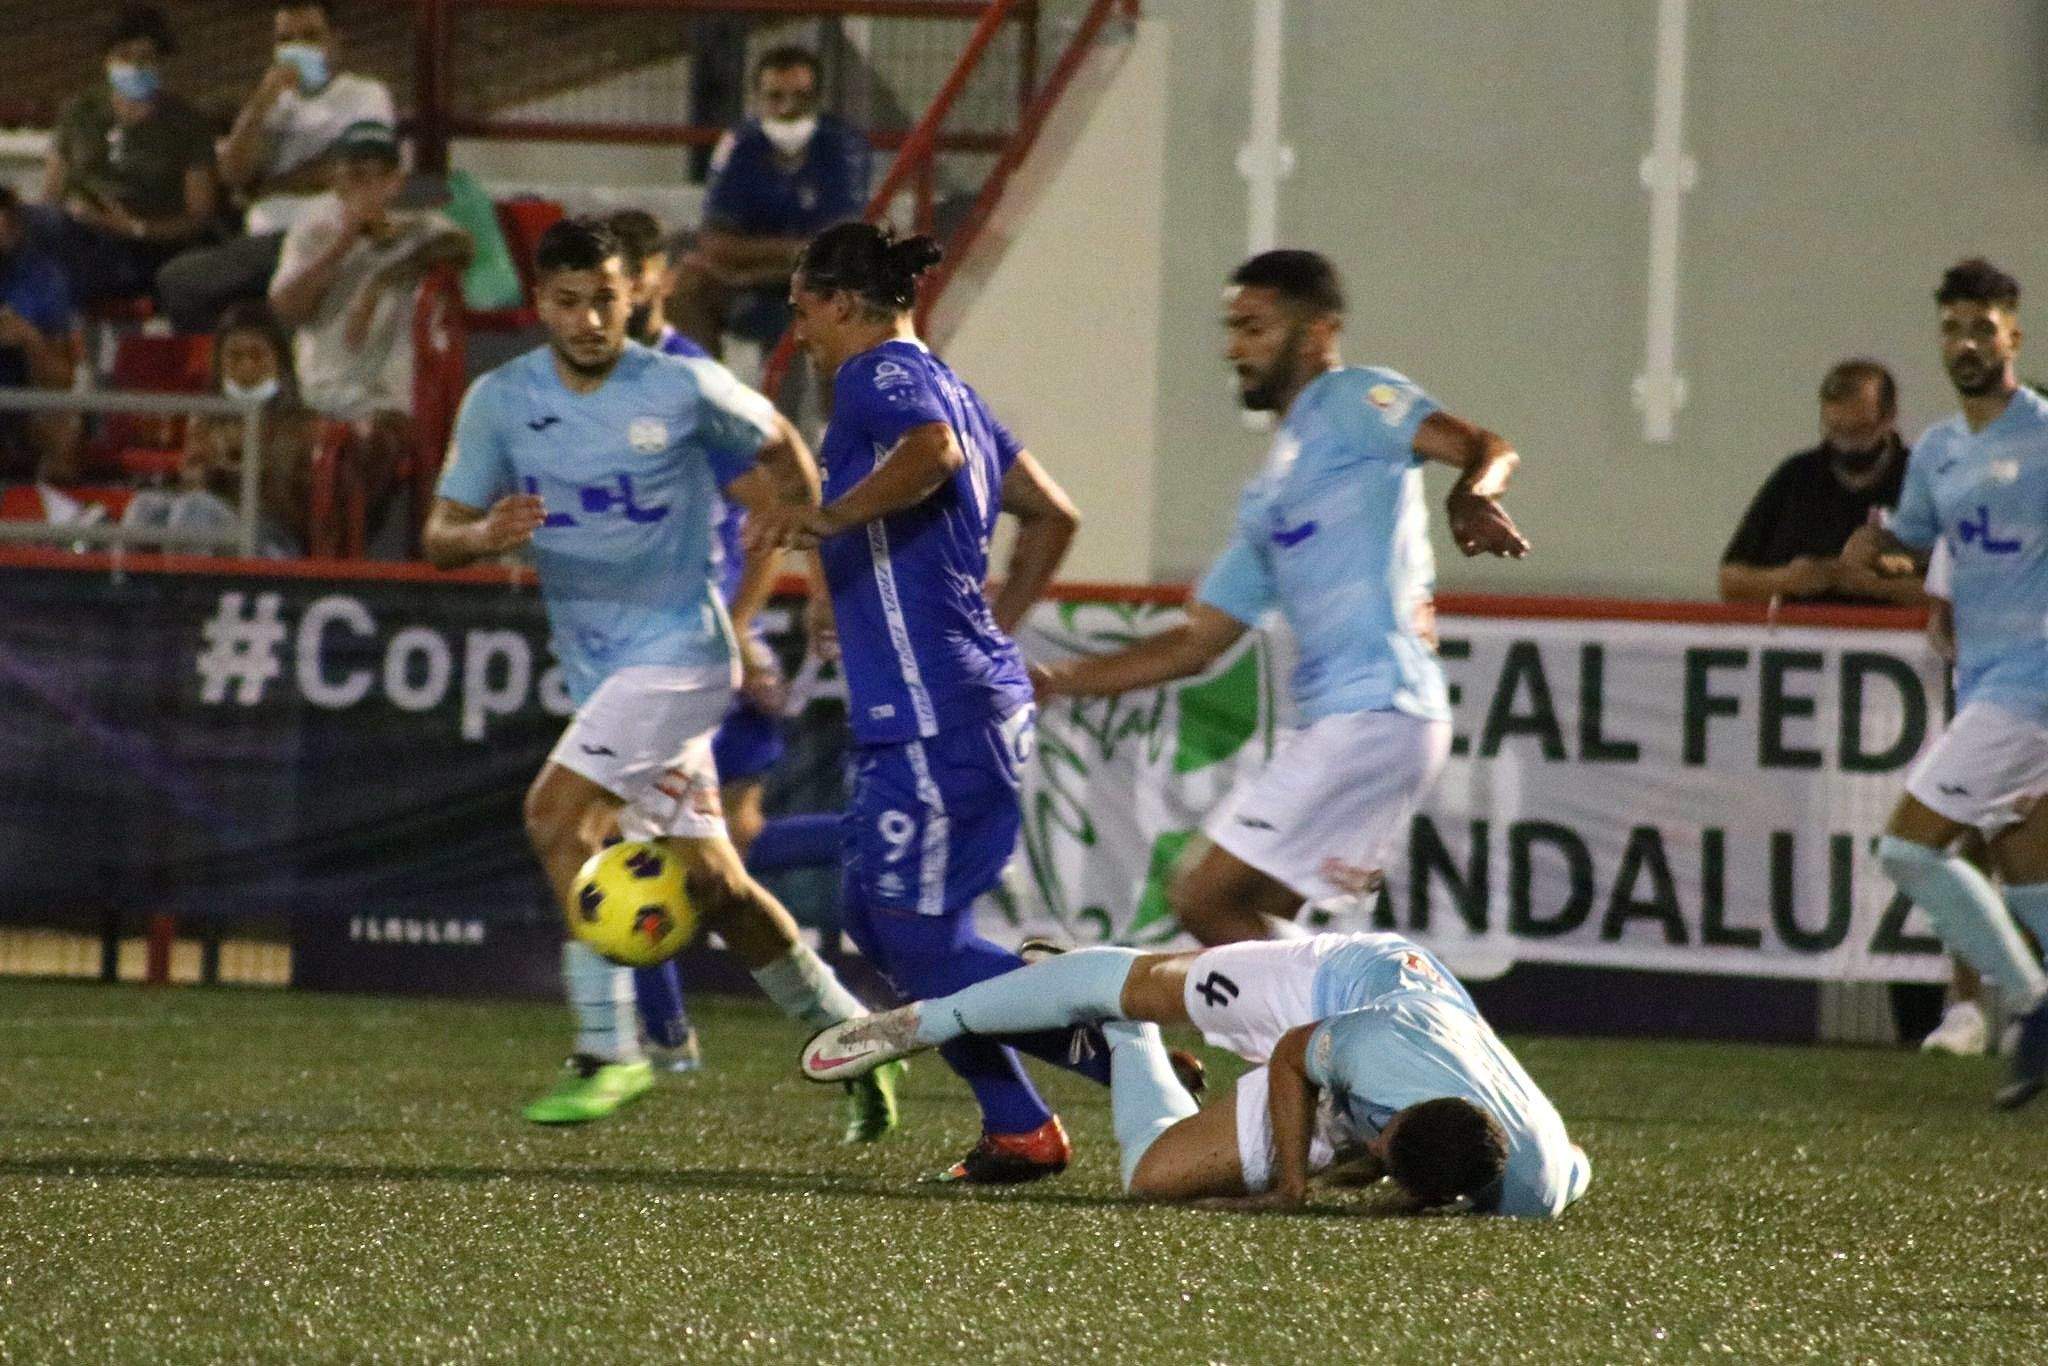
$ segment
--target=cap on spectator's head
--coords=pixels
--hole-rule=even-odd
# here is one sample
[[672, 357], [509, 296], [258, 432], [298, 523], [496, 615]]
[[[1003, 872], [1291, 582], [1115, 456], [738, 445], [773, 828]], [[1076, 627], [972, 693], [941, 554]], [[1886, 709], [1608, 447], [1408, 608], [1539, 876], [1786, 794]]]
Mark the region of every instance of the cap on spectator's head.
[[108, 51], [139, 39], [147, 39], [153, 44], [159, 57], [175, 53], [176, 45], [170, 24], [163, 10], [155, 5], [131, 4], [118, 11], [108, 29], [102, 51]]
[[393, 166], [400, 164], [400, 153], [396, 133], [391, 125], [375, 120], [360, 120], [347, 126], [332, 145], [335, 155], [341, 158], [374, 158], [382, 160]]

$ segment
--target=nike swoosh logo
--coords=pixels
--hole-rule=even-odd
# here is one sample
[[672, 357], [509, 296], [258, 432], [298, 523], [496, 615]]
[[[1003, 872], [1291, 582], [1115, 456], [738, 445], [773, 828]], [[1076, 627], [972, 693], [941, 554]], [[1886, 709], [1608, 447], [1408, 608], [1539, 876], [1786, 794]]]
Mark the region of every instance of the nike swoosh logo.
[[820, 1055], [810, 1059], [809, 1064], [813, 1071], [827, 1072], [849, 1063], [860, 1061], [862, 1055], [849, 1055], [833, 1057]]
[[562, 420], [558, 417], [550, 415], [534, 420], [530, 420], [527, 424], [532, 431], [539, 432], [551, 426], [557, 424]]
[[1318, 524], [1312, 520], [1293, 528], [1276, 528], [1272, 534], [1272, 539], [1284, 548], [1290, 548], [1301, 543], [1314, 534], [1318, 528]]
[[609, 747], [584, 744], [579, 746], [586, 755], [616, 757], [616, 751]]

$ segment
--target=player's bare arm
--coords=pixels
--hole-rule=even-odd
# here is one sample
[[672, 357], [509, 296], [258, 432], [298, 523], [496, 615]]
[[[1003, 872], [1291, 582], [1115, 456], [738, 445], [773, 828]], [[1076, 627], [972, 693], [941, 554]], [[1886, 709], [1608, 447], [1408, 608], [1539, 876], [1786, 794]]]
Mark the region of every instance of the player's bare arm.
[[1920, 579], [1924, 574], [1926, 557], [1908, 546], [1887, 528], [1867, 524], [1854, 531], [1840, 553], [1842, 573], [1871, 576], [1882, 579]]
[[1511, 558], [1525, 557], [1531, 547], [1498, 501], [1520, 462], [1514, 447], [1497, 434], [1441, 410], [1426, 417], [1417, 429], [1411, 448], [1417, 456], [1463, 471], [1446, 498], [1446, 510], [1454, 541], [1466, 556], [1485, 554]]
[[1293, 1210], [1307, 1201], [1311, 1140], [1318, 1089], [1305, 1072], [1307, 1042], [1317, 1026], [1313, 1024], [1296, 1027], [1280, 1037], [1268, 1062], [1268, 1107], [1272, 1141], [1273, 1165], [1270, 1187], [1264, 1193], [1209, 1201], [1210, 1207], [1244, 1211]]
[[748, 543], [810, 549], [821, 540], [915, 505], [932, 495], [965, 464], [966, 457], [948, 424], [931, 421], [908, 430], [872, 472], [833, 503], [821, 508], [778, 507], [749, 520]]
[[437, 498], [423, 531], [422, 542], [427, 559], [439, 569], [454, 569], [525, 546], [544, 522], [547, 514], [543, 500], [536, 494], [513, 494], [500, 499], [486, 511], [445, 498]]
[[1220, 657], [1248, 629], [1245, 623], [1206, 603], [1191, 601], [1187, 608], [1187, 620], [1181, 625], [1111, 654], [1077, 658], [1032, 669], [1034, 688], [1040, 701], [1055, 696], [1108, 696], [1196, 675]]
[[1080, 525], [1080, 513], [1066, 493], [1026, 450], [1020, 453], [1004, 477], [1001, 509], [1017, 519], [1019, 526], [1003, 581], [990, 608], [995, 622], [1007, 634], [1014, 634], [1019, 623], [1053, 579]]
[[[737, 641], [742, 672], [741, 691], [758, 707], [771, 713], [780, 712], [786, 693], [780, 666], [772, 650], [751, 628], [773, 594], [781, 562], [781, 551], [771, 547], [749, 547], [745, 552], [740, 580], [728, 610]], [[726, 486], [725, 496], [749, 509], [772, 506], [781, 500], [770, 475], [758, 466]]]

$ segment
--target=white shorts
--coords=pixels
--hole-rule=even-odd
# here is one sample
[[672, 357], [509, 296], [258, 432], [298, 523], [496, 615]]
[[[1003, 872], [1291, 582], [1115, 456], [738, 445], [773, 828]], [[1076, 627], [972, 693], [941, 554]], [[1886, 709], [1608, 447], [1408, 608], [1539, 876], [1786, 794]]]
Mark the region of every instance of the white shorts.
[[[1240, 1076], [1235, 1092], [1237, 1141], [1242, 1178], [1249, 1193], [1261, 1193], [1272, 1184], [1273, 1145], [1269, 1104], [1269, 1069], [1263, 1065]], [[1310, 1141], [1309, 1174], [1330, 1168], [1339, 1149], [1356, 1142], [1359, 1137], [1338, 1114], [1327, 1090], [1320, 1092]]]
[[581, 775], [622, 799], [620, 834], [629, 839], [722, 837], [726, 832], [711, 745], [712, 736], [729, 709], [733, 689], [728, 669], [630, 665], [607, 677], [577, 711], [548, 760]]
[[1993, 836], [2024, 818], [2048, 789], [2048, 729], [1994, 703], [1974, 700], [1957, 713], [1944, 733], [1914, 765], [1907, 778], [1907, 791], [1919, 802], [1940, 815]]
[[1448, 754], [1452, 731], [1448, 722], [1423, 720], [1394, 710], [1330, 715], [1286, 736], [1264, 768], [1238, 782], [1204, 824], [1204, 833], [1215, 844], [1314, 903], [1360, 897], [1378, 890], [1390, 845], [1405, 829], [1417, 804], [1435, 782]]
[[1195, 956], [1184, 983], [1184, 1002], [1190, 1022], [1200, 1030], [1206, 1042], [1257, 1064], [1267, 1061], [1282, 1034], [1313, 1021], [1313, 987], [1322, 959], [1332, 950], [1352, 941], [1350, 936], [1332, 934], [1300, 939], [1238, 942], [1208, 949]]

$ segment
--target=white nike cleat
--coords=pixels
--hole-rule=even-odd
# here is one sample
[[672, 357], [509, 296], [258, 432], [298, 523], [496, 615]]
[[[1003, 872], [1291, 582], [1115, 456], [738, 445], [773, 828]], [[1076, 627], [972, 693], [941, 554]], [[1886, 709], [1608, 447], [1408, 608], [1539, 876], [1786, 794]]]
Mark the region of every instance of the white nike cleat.
[[1924, 1038], [1920, 1046], [1924, 1052], [1971, 1056], [1982, 1055], [1986, 1050], [1987, 1028], [1985, 1019], [1979, 1007], [1974, 1002], [1960, 1001], [1948, 1006], [1938, 1027]]
[[816, 1083], [834, 1083], [862, 1077], [883, 1064], [929, 1047], [917, 1040], [918, 1007], [914, 1004], [844, 1021], [821, 1030], [808, 1041], [800, 1054], [800, 1069], [805, 1078]]

